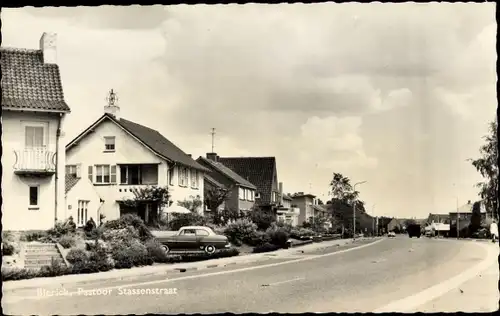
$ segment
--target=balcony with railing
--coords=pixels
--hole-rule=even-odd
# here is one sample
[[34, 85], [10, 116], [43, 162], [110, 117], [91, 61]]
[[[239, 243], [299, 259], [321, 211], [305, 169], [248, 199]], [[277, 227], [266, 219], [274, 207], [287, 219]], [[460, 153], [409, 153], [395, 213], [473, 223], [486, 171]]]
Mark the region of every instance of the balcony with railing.
[[14, 165], [14, 173], [21, 175], [33, 175], [48, 176], [53, 175], [56, 171], [56, 152], [49, 150], [45, 148], [25, 148], [23, 149], [14, 151], [16, 161]]

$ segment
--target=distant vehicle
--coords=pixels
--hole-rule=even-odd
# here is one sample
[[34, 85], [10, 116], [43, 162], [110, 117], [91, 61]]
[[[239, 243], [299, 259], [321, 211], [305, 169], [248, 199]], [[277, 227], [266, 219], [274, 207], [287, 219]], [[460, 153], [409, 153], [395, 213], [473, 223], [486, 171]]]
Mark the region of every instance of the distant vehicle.
[[408, 224], [407, 231], [410, 238], [415, 237], [420, 238], [421, 236], [421, 225], [417, 224], [410, 224], [409, 226]]
[[173, 250], [202, 250], [209, 254], [213, 254], [218, 249], [230, 248], [230, 244], [226, 236], [216, 234], [211, 228], [203, 226], [186, 226], [180, 228], [178, 232], [166, 231], [151, 231], [156, 240], [161, 243], [164, 249], [167, 253]]
[[388, 237], [395, 238], [393, 237], [397, 237], [396, 236], [395, 232], [389, 232], [388, 235]]

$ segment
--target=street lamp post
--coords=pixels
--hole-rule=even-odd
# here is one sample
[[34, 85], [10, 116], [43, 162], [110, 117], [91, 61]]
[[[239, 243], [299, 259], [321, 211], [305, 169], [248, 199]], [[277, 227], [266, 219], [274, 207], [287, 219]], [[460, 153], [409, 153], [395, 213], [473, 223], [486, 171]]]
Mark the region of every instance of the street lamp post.
[[[354, 201], [353, 204], [353, 239], [355, 239], [356, 220], [356, 201]], [[359, 185], [366, 183], [368, 181], [360, 181], [362, 182], [355, 183], [353, 187], [353, 191], [356, 192], [356, 186]]]

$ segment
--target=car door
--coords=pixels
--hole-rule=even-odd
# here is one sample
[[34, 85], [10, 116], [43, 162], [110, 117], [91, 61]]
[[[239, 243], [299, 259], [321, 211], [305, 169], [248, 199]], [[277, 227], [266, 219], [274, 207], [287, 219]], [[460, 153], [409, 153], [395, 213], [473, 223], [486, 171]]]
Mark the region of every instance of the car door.
[[183, 249], [188, 250], [196, 249], [198, 248], [198, 244], [197, 240], [196, 231], [195, 229], [182, 229], [179, 234], [177, 238], [176, 247], [178, 249]]
[[204, 240], [210, 235], [208, 231], [203, 229], [196, 229], [196, 235], [197, 239], [198, 247], [203, 247], [207, 245], [207, 242]]

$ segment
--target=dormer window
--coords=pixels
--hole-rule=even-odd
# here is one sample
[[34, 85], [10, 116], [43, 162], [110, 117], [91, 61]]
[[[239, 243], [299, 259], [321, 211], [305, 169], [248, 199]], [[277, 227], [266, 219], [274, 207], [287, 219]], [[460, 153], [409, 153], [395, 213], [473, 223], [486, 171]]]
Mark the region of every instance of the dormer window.
[[115, 137], [113, 136], [106, 136], [108, 137], [104, 137], [105, 143], [105, 151], [112, 152], [116, 151], [115, 150]]

